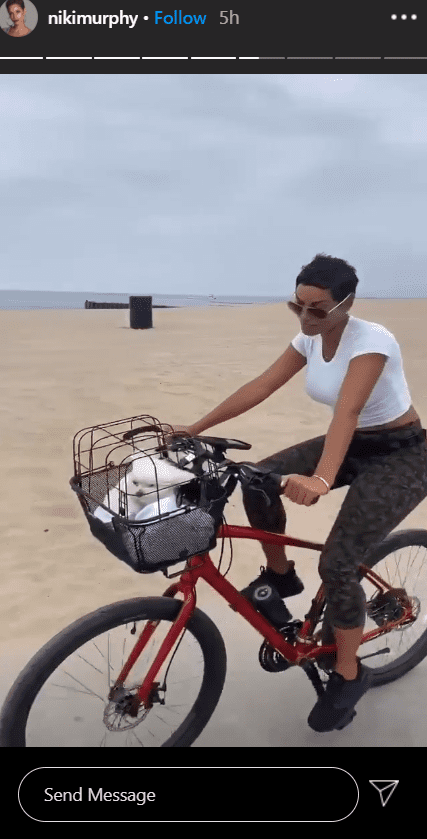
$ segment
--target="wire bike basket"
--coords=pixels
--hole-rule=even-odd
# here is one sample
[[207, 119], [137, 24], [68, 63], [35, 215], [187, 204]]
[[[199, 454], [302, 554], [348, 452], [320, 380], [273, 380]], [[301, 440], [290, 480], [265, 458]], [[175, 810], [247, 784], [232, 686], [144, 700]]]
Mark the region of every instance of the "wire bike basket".
[[175, 438], [166, 445], [165, 436], [172, 428], [150, 416], [138, 416], [84, 429], [75, 434], [73, 441], [74, 475], [69, 482], [78, 497], [92, 534], [117, 558], [139, 573], [152, 573], [211, 550], [216, 546], [216, 534], [222, 522], [224, 508], [237, 483], [237, 475], [224, 472], [225, 457], [197, 438], [187, 437]]

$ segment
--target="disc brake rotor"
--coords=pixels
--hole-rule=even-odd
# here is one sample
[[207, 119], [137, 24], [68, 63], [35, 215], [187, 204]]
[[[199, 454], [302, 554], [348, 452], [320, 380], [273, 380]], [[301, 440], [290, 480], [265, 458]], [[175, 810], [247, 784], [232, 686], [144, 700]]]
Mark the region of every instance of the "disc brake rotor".
[[147, 716], [152, 707], [153, 702], [164, 704], [164, 700], [161, 700], [158, 694], [158, 687], [159, 683], [155, 683], [151, 700], [151, 704], [147, 707], [139, 705], [135, 714], [135, 700], [139, 687], [130, 688], [118, 687], [114, 689], [114, 698], [107, 705], [104, 712], [103, 721], [109, 731], [122, 731], [133, 728], [139, 725]]

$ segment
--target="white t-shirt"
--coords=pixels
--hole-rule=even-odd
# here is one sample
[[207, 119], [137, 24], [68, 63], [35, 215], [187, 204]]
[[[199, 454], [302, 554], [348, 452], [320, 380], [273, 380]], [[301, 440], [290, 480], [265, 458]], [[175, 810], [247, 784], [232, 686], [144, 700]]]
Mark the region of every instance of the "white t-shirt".
[[322, 355], [322, 339], [320, 335], [310, 337], [300, 332], [291, 342], [295, 349], [307, 358], [306, 377], [306, 392], [314, 400], [334, 408], [351, 359], [367, 353], [380, 353], [387, 356], [387, 361], [380, 377], [359, 416], [358, 428], [380, 425], [393, 421], [405, 413], [410, 407], [412, 402], [403, 369], [402, 358], [399, 345], [394, 336], [384, 326], [357, 318], [350, 315], [334, 357], [330, 362], [325, 362]]

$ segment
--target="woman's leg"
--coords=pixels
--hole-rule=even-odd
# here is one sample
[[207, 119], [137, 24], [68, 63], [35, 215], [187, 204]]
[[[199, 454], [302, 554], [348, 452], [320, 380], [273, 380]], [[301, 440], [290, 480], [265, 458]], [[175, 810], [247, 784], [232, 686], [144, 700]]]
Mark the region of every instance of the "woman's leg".
[[334, 628], [337, 650], [335, 671], [343, 676], [347, 680], [353, 680], [357, 678], [358, 672], [357, 652], [362, 639], [364, 627], [364, 623], [359, 627], [344, 630], [337, 627]]
[[[418, 445], [397, 451], [389, 455], [371, 457], [363, 462], [347, 493], [335, 523], [326, 541], [320, 557], [319, 572], [325, 587], [327, 605], [324, 624], [333, 628], [337, 645], [337, 657], [336, 670], [346, 678], [354, 678], [357, 661], [356, 654], [363, 632], [365, 620], [365, 594], [360, 582], [358, 567], [371, 547], [391, 532], [427, 495], [427, 446], [425, 441]], [[324, 642], [328, 643], [328, 638], [324, 636]]]
[[[290, 447], [262, 460], [255, 465], [267, 473], [271, 472], [282, 475], [295, 474], [312, 475], [320, 459], [324, 444], [325, 434]], [[265, 498], [261, 492], [249, 487], [243, 490], [243, 503], [250, 525], [254, 528], [284, 534], [286, 526], [286, 514], [280, 497], [276, 492], [271, 494], [270, 499], [271, 503], [269, 507]], [[267, 568], [277, 573], [284, 574], [289, 570], [290, 564], [286, 557], [285, 547], [260, 543], [267, 560]]]

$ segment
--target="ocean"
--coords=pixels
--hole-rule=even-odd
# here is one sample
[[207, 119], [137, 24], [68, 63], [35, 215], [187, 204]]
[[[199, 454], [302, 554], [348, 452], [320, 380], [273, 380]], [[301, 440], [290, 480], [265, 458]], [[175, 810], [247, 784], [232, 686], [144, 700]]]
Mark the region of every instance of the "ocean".
[[[0, 309], [20, 310], [43, 309], [85, 309], [85, 300], [97, 302], [129, 303], [129, 296], [137, 296], [139, 292], [131, 292], [127, 294], [119, 294], [92, 292], [71, 292], [49, 291], [19, 290], [0, 290]], [[282, 297], [269, 297], [193, 295], [151, 294], [147, 292], [141, 292], [142, 297], [146, 295], [152, 296], [152, 306], [170, 306], [182, 308], [194, 307], [223, 306], [260, 304], [270, 304], [282, 302], [290, 298], [292, 294]]]

